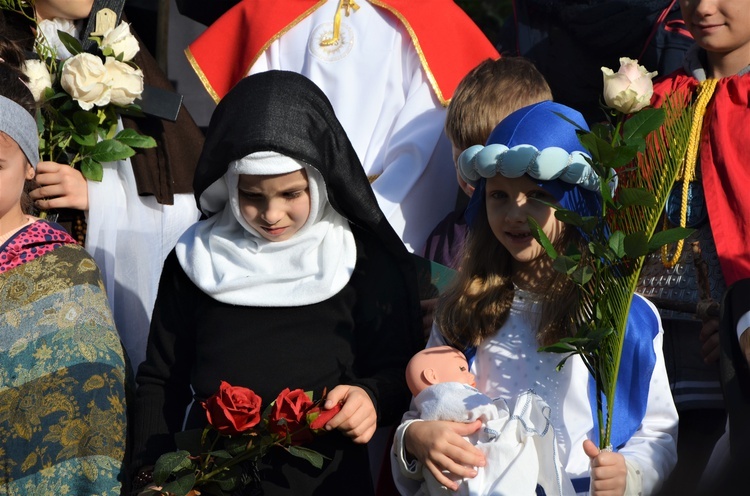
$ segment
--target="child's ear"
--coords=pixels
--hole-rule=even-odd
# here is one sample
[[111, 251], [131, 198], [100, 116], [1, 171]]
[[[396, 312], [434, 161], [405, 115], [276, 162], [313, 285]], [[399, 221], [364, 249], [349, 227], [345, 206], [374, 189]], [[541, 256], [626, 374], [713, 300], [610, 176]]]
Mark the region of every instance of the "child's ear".
[[35, 178], [36, 172], [33, 166], [28, 162], [27, 163], [27, 168], [25, 176], [26, 181], [27, 180], [31, 180]]
[[426, 383], [430, 385], [433, 385], [438, 383], [438, 379], [437, 374], [436, 374], [434, 369], [430, 368], [428, 368], [423, 370], [422, 375], [423, 378]]

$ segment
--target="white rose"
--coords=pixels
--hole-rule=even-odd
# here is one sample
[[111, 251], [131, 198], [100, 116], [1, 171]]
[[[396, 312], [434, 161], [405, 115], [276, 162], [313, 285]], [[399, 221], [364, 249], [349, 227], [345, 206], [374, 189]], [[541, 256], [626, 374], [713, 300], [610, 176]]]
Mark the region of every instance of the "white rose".
[[133, 103], [135, 99], [139, 98], [144, 88], [144, 81], [142, 71], [131, 66], [112, 57], [107, 57], [104, 65], [107, 71], [107, 80], [111, 93], [111, 102], [116, 105], [125, 106]]
[[111, 91], [107, 79], [107, 70], [99, 57], [86, 53], [82, 53], [68, 59], [63, 66], [61, 78], [61, 84], [65, 91], [75, 99], [84, 110], [89, 110], [95, 106], [104, 106], [110, 103]]
[[29, 79], [28, 86], [34, 97], [35, 101], [40, 102], [43, 100], [45, 90], [52, 87], [52, 81], [51, 76], [47, 68], [45, 63], [40, 60], [26, 60], [23, 71]]
[[73, 21], [66, 19], [54, 18], [56, 19], [47, 19], [39, 21], [38, 26], [38, 37], [44, 37], [43, 45], [47, 45], [55, 51], [54, 56], [61, 60], [69, 59], [72, 55], [62, 43], [59, 37], [58, 31], [62, 31], [67, 33], [74, 37], [78, 36], [77, 30]]
[[122, 54], [122, 61], [131, 61], [139, 51], [139, 45], [137, 39], [131, 34], [128, 23], [121, 22], [118, 26], [109, 30], [104, 33], [101, 45], [102, 49], [110, 48], [115, 57]]
[[606, 67], [602, 67], [604, 86], [604, 101], [610, 107], [624, 113], [634, 113], [649, 105], [653, 92], [652, 78], [657, 75], [657, 72], [649, 72], [635, 60], [623, 56], [620, 60], [620, 67], [617, 73]]

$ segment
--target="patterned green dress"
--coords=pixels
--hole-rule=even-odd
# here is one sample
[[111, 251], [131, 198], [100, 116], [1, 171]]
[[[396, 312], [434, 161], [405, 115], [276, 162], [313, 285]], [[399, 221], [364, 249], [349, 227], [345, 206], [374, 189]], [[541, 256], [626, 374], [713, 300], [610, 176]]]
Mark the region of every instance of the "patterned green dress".
[[74, 240], [57, 225], [38, 220], [20, 231], [0, 248], [0, 495], [69, 495], [120, 494], [125, 474], [126, 420], [126, 367], [121, 344], [115, 328], [96, 264]]

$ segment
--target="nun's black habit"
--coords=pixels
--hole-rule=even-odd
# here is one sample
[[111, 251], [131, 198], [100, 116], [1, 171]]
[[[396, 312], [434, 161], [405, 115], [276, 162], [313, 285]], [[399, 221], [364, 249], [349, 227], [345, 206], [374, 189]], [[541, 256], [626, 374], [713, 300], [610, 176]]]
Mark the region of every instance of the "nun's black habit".
[[[310, 80], [291, 72], [271, 71], [244, 78], [221, 102], [214, 113], [194, 181], [195, 198], [207, 218], [217, 213], [202, 194], [213, 184], [222, 179], [231, 162], [261, 151], [274, 151], [312, 166], [323, 176], [330, 204], [348, 220], [356, 243], [356, 267], [344, 289], [323, 302], [294, 307], [244, 306], [221, 303], [204, 292], [189, 278], [174, 251], [165, 262], [152, 321], [146, 362], [139, 368], [134, 443], [134, 469], [153, 464], [160, 454], [174, 449], [173, 434], [181, 430], [185, 409], [194, 396], [199, 401], [217, 392], [221, 380], [253, 389], [267, 405], [285, 388], [320, 391], [341, 384], [359, 385], [371, 396], [381, 426], [397, 421], [408, 407], [409, 395], [404, 378], [404, 367], [412, 355], [423, 347], [415, 273], [408, 253], [380, 211], [359, 160], [325, 95]], [[369, 494], [373, 493], [366, 446], [354, 444], [336, 431], [317, 437], [310, 447], [331, 458], [321, 471], [281, 450], [274, 450], [259, 468], [265, 495], [346, 494]], [[192, 407], [187, 427], [198, 427], [206, 424], [202, 407]]]

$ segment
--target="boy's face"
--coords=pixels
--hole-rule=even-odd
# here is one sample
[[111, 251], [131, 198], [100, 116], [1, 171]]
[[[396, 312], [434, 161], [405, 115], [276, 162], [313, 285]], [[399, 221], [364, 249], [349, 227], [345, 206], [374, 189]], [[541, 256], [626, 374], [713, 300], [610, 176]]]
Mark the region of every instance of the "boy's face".
[[240, 175], [238, 185], [239, 207], [244, 220], [264, 238], [270, 241], [275, 242], [288, 240], [304, 226], [310, 214], [310, 199], [307, 175], [303, 169], [286, 174], [270, 175]]
[[36, 0], [34, 4], [38, 16], [42, 19], [62, 18], [72, 20], [84, 19], [89, 17], [93, 6], [94, 0]]
[[467, 196], [471, 197], [473, 194], [475, 188], [463, 180], [458, 170], [457, 162], [459, 157], [463, 150], [452, 145], [453, 163], [456, 170], [457, 181], [461, 189]]
[[714, 52], [729, 55], [735, 54], [739, 57], [744, 57], [744, 60], [738, 61], [745, 65], [750, 64], [750, 0], [679, 0], [684, 20], [688, 28], [698, 45], [710, 52]]
[[21, 213], [20, 202], [26, 180], [33, 179], [35, 174], [34, 170], [16, 141], [0, 131], [0, 225], [7, 214]]

